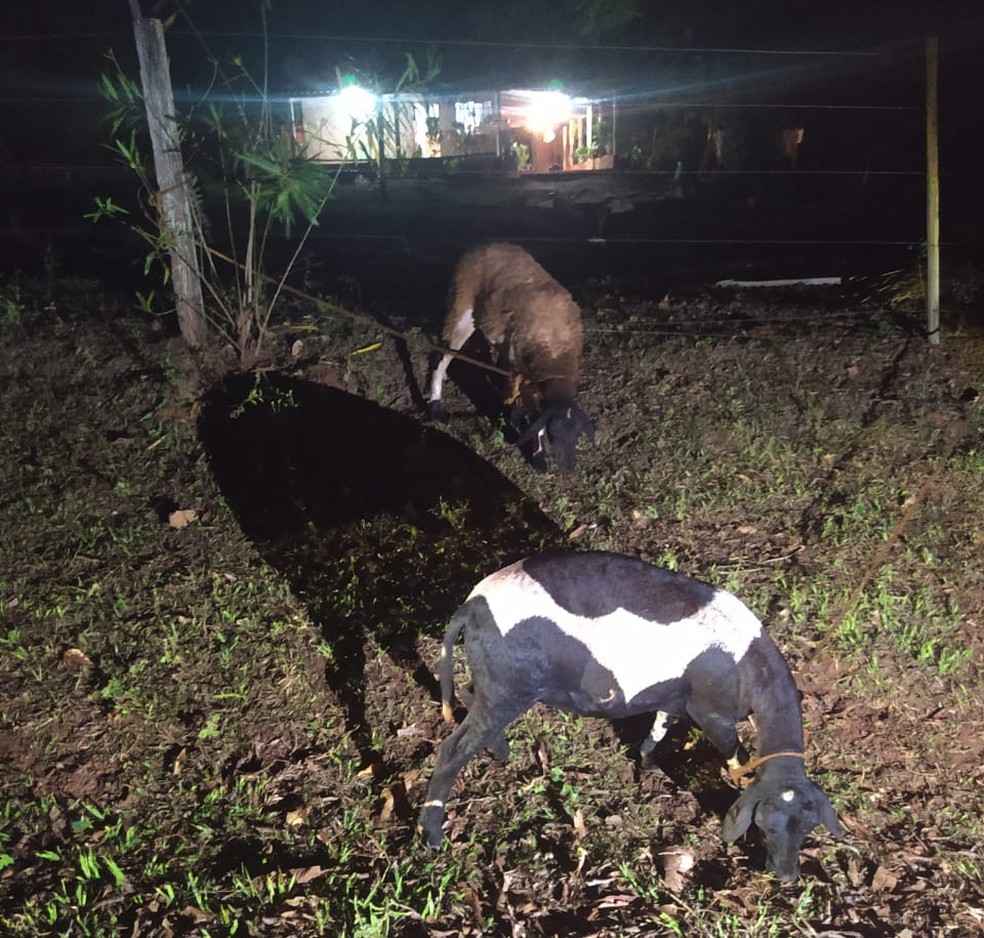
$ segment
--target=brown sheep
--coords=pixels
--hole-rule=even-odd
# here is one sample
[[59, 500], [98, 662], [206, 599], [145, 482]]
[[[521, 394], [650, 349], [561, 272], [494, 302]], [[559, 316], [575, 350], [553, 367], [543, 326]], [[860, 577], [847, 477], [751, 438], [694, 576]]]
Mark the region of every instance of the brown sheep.
[[[541, 470], [546, 466], [545, 443], [549, 448], [561, 473], [574, 469], [576, 443], [583, 433], [593, 440], [594, 424], [574, 402], [582, 345], [580, 310], [569, 293], [521, 247], [500, 242], [471, 249], [462, 258], [455, 269], [449, 293], [448, 310], [442, 334], [445, 344], [458, 352], [477, 329], [491, 346], [494, 364], [516, 376], [512, 396], [506, 403], [515, 403], [513, 424], [520, 432], [517, 442], [520, 447], [533, 440], [532, 464]], [[444, 354], [434, 368], [431, 378], [428, 412], [433, 419], [445, 419], [440, 395], [452, 354]]]

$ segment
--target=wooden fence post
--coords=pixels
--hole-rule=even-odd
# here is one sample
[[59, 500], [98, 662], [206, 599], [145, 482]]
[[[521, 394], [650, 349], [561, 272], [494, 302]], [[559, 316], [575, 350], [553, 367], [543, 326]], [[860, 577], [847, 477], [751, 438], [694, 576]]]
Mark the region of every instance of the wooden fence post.
[[929, 37], [926, 44], [926, 134], [927, 156], [927, 274], [926, 295], [927, 317], [927, 337], [930, 345], [937, 345], [940, 341], [940, 243], [938, 129], [938, 38]]
[[140, 67], [141, 81], [152, 145], [161, 219], [161, 229], [169, 254], [179, 328], [183, 339], [191, 348], [203, 345], [208, 333], [195, 239], [191, 200], [180, 148], [180, 141], [162, 25], [159, 20], [143, 18], [138, 0], [129, 0]]

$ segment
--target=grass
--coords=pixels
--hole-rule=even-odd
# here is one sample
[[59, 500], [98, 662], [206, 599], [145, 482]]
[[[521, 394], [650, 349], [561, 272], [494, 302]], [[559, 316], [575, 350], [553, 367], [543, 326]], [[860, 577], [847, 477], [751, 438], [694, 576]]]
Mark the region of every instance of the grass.
[[[978, 420], [895, 548], [850, 609], [845, 604], [935, 461], [954, 405], [951, 389], [976, 380], [964, 357], [910, 346], [891, 391], [897, 403], [875, 406], [904, 338], [884, 326], [858, 335], [817, 330], [771, 342], [624, 336], [588, 348], [583, 398], [600, 431], [573, 478], [533, 475], [492, 425], [459, 416], [445, 430], [497, 467], [478, 492], [454, 485], [408, 507], [400, 498], [325, 524], [318, 510], [358, 501], [356, 483], [330, 475], [310, 488], [295, 465], [281, 477], [306, 511], [282, 539], [249, 537], [250, 516], [200, 437], [168, 344], [131, 319], [106, 326], [5, 298], [0, 405], [0, 673], [0, 746], [8, 765], [0, 776], [0, 929], [12, 936], [154, 934], [399, 936], [473, 934], [761, 936], [878, 930], [883, 919], [916, 935], [972, 927], [983, 879], [975, 848], [982, 836], [972, 788], [952, 785], [973, 766], [982, 689], [974, 664], [984, 490]], [[811, 841], [800, 884], [782, 888], [763, 875], [754, 841], [725, 847], [716, 830], [732, 795], [706, 742], [681, 727], [667, 774], [638, 772], [630, 741], [606, 723], [535, 709], [511, 727], [512, 760], [504, 766], [478, 759], [463, 772], [449, 810], [452, 842], [439, 854], [416, 845], [412, 827], [436, 744], [445, 736], [438, 705], [413, 670], [434, 663], [447, 611], [497, 563], [576, 533], [574, 547], [623, 550], [736, 591], [765, 620], [799, 675], [810, 742], [809, 765], [853, 829], [846, 847]], [[252, 458], [236, 463], [244, 477], [283, 449], [267, 421], [315, 420], [316, 412], [298, 389], [260, 382], [245, 387], [229, 426], [260, 428]], [[405, 378], [390, 346], [355, 356], [373, 338], [367, 329], [335, 329], [321, 350], [382, 401], [398, 399]], [[697, 863], [678, 890], [669, 888], [659, 857], [673, 847], [691, 851]], [[176, 508], [195, 508], [197, 520], [179, 529], [166, 520]], [[880, 867], [897, 876], [897, 889], [874, 888]], [[289, 502], [263, 501], [265, 475], [250, 496], [283, 512]], [[485, 521], [484, 504], [495, 504], [501, 524]], [[526, 492], [546, 519], [521, 502]], [[418, 458], [405, 448], [391, 462]]]

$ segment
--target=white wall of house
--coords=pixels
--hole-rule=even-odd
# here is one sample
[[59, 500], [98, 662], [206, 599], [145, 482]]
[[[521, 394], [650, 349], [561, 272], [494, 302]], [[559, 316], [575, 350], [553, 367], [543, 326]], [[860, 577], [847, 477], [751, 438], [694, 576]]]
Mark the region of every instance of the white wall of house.
[[[307, 147], [311, 157], [329, 162], [343, 161], [355, 158], [377, 160], [379, 156], [378, 125], [382, 123], [385, 157], [427, 155], [426, 108], [421, 96], [404, 96], [377, 99], [367, 94], [343, 93], [324, 96], [308, 96], [292, 99], [291, 105], [295, 115], [295, 136]], [[296, 116], [300, 112], [299, 127]]]

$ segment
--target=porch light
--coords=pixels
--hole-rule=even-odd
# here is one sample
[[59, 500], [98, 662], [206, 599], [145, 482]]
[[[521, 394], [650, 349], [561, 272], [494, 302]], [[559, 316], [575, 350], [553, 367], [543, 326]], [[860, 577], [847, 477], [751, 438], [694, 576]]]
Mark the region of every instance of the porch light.
[[376, 108], [376, 96], [371, 92], [355, 84], [348, 84], [337, 93], [336, 98], [345, 116], [356, 122], [365, 122], [374, 116]]
[[555, 91], [531, 91], [526, 93], [528, 102], [524, 110], [524, 124], [529, 131], [542, 136], [544, 142], [550, 143], [555, 137], [555, 128], [569, 119], [572, 105], [571, 99], [566, 93]]

